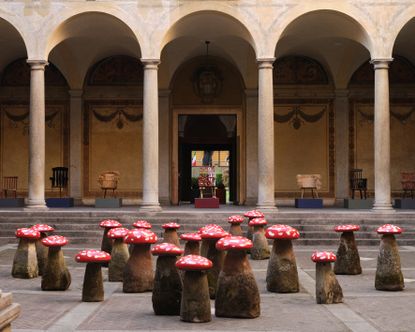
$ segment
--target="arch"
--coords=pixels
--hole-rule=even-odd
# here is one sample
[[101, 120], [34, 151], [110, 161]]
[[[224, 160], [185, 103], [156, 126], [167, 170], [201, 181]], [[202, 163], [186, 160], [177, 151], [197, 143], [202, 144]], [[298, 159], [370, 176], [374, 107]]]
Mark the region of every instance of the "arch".
[[29, 50], [25, 40], [23, 36], [22, 32], [18, 26], [7, 19], [0, 16], [0, 34], [2, 38], [0, 40], [0, 47], [1, 51], [0, 62], [0, 71], [7, 65], [12, 61], [18, 58], [29, 55]]
[[[372, 26], [369, 21], [364, 19], [364, 16], [358, 14], [358, 13], [347, 12], [342, 12], [334, 8], [329, 8], [325, 7], [309, 9], [306, 7], [301, 6], [298, 10], [292, 10], [282, 23], [278, 27], [280, 32], [276, 31], [275, 36], [271, 35], [271, 45], [274, 45], [274, 53], [276, 53], [278, 45], [280, 42], [293, 26], [302, 20], [306, 19], [311, 15], [316, 15], [321, 14], [323, 15], [343, 17], [343, 24], [349, 25], [348, 28], [343, 30], [344, 35], [338, 34], [332, 34], [333, 37], [343, 37], [355, 41], [362, 45], [372, 54], [373, 48], [373, 41], [371, 36], [368, 31], [376, 31], [375, 27]], [[338, 20], [334, 20], [336, 26], [331, 27], [339, 31], [341, 28]], [[326, 29], [326, 34], [333, 33], [333, 29]], [[356, 33], [356, 35], [354, 39], [351, 32]]]
[[395, 48], [396, 48], [396, 43], [400, 35], [408, 25], [415, 21], [415, 4], [409, 6], [405, 6], [405, 10], [399, 11], [400, 15], [393, 18], [393, 23], [388, 27], [393, 30], [391, 30], [388, 35], [383, 42], [385, 49], [385, 58], [391, 58]]
[[[180, 30], [180, 25], [183, 25], [187, 20], [191, 20], [194, 16], [211, 15], [215, 15], [218, 17], [223, 18], [232, 24], [243, 29], [234, 34], [250, 44], [256, 55], [257, 51], [257, 46], [254, 40], [260, 40], [254, 37], [256, 33], [248, 28], [249, 24], [237, 13], [224, 6], [218, 4], [214, 11], [210, 8], [194, 10], [190, 5], [185, 10], [178, 12], [176, 11], [171, 18], [170, 24], [160, 37], [160, 54], [166, 45], [182, 34]], [[216, 25], [214, 28], [218, 28]]]
[[77, 9], [62, 13], [57, 20], [52, 22], [48, 29], [48, 34], [47, 32], [43, 47], [41, 47], [45, 58], [48, 58], [51, 51], [66, 38], [71, 37], [70, 31], [66, 30], [67, 25], [77, 18], [91, 14], [99, 14], [107, 18], [113, 19], [128, 31], [134, 38], [137, 43], [140, 53], [144, 44], [142, 35], [134, 27], [134, 22], [133, 18], [115, 7], [107, 8], [102, 6], [98, 6], [93, 8], [95, 10], [84, 11]]

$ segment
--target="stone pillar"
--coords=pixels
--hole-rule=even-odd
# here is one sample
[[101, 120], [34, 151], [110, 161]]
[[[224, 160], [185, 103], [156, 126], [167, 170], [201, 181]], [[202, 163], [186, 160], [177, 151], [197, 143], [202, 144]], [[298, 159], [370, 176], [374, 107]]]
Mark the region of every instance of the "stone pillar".
[[170, 125], [169, 116], [169, 104], [170, 90], [159, 90], [159, 121], [160, 119], [159, 128], [159, 140], [160, 138], [159, 147], [159, 195], [160, 203], [166, 205], [170, 203], [170, 172], [171, 168], [170, 153], [170, 136], [169, 123]]
[[342, 200], [349, 197], [349, 123], [349, 99], [348, 97], [349, 91], [345, 89], [340, 89], [335, 91], [334, 107], [335, 111], [335, 194], [336, 200]]
[[159, 197], [159, 135], [158, 82], [158, 69], [159, 59], [141, 59], [144, 66], [144, 81], [143, 104], [143, 193], [142, 208], [150, 210], [160, 210]]
[[267, 58], [265, 59], [258, 59], [258, 146], [258, 198], [257, 207], [261, 209], [276, 209], [275, 204], [274, 190], [275, 186], [274, 171], [275, 166], [274, 161], [274, 116], [273, 93], [273, 63], [276, 58]]
[[374, 65], [375, 75], [374, 118], [374, 168], [375, 190], [375, 200], [373, 210], [388, 211], [392, 210], [391, 197], [390, 168], [390, 121], [389, 98], [389, 81], [388, 74], [389, 64], [393, 59], [374, 59], [370, 62]]
[[246, 176], [247, 180], [246, 191], [246, 205], [255, 205], [258, 200], [258, 180], [257, 176], [258, 172], [257, 168], [258, 166], [258, 126], [258, 89], [249, 89], [245, 90], [246, 100], [246, 131], [247, 135], [246, 144]]
[[27, 208], [46, 209], [45, 196], [45, 81], [45, 67], [48, 63], [43, 60], [29, 60], [27, 61], [31, 68], [30, 95], [29, 138], [29, 193], [27, 203]]
[[69, 91], [70, 97], [70, 110], [69, 114], [70, 118], [70, 131], [69, 154], [69, 196], [74, 198], [77, 203], [81, 203], [83, 183], [82, 182], [82, 150], [83, 144], [82, 140], [83, 136], [82, 129], [82, 99], [83, 89], [75, 89]]

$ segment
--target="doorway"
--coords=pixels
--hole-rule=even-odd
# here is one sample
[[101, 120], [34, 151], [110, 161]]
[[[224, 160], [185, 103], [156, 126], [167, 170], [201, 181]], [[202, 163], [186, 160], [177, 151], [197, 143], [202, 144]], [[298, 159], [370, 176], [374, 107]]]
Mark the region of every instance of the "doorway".
[[179, 201], [183, 203], [188, 202], [193, 202], [194, 198], [199, 197], [198, 179], [200, 175], [208, 174], [217, 188], [221, 188], [215, 194], [222, 200], [221, 204], [230, 203], [237, 203], [237, 183], [236, 179], [237, 171], [237, 115], [223, 115], [213, 114], [203, 115], [199, 114], [195, 115], [178, 115], [178, 177]]

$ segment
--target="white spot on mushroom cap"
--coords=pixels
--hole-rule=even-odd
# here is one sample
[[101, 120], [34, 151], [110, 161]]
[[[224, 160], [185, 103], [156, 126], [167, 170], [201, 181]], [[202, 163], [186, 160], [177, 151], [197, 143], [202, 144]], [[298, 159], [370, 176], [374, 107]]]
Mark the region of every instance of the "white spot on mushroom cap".
[[312, 253], [311, 260], [314, 262], [332, 262], [336, 261], [336, 256], [333, 252], [325, 251], [316, 251]]

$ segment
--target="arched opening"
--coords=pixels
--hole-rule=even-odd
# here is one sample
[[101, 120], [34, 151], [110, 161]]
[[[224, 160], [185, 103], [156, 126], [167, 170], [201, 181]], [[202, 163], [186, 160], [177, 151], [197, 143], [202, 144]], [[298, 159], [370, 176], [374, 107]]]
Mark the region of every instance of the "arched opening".
[[327, 198], [329, 203], [335, 202], [334, 198], [347, 198], [349, 189], [348, 178], [348, 127], [347, 84], [353, 72], [369, 55], [368, 49], [370, 45], [367, 34], [360, 24], [350, 17], [340, 12], [325, 10], [319, 10], [304, 14], [293, 21], [285, 28], [276, 46], [275, 54], [277, 59], [274, 66], [275, 162], [276, 196], [282, 198], [295, 196], [298, 191], [295, 174], [320, 174], [322, 178], [321, 196]]

